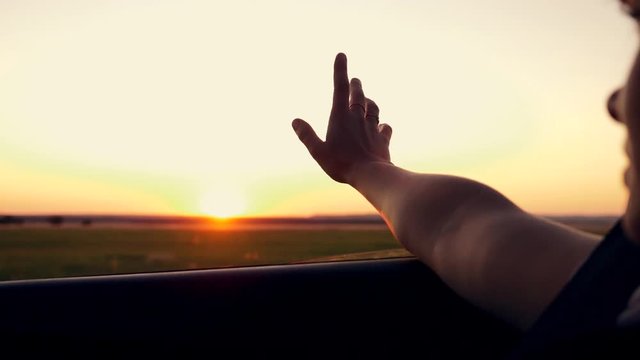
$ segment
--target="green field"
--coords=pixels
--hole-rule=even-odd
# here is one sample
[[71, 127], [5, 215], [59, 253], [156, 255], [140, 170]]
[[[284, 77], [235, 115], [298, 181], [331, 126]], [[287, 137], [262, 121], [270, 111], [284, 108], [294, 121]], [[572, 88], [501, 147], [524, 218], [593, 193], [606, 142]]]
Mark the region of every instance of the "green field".
[[[187, 226], [178, 227], [156, 226], [82, 226], [78, 225], [11, 225], [0, 227], [0, 281], [10, 280], [63, 277], [89, 275], [114, 274], [193, 269], [202, 269], [273, 264], [282, 264], [407, 256], [411, 255], [403, 250], [384, 225], [368, 226], [338, 225], [334, 227], [286, 225], [258, 228], [241, 225], [235, 227]], [[606, 233], [616, 218], [559, 218], [555, 220], [570, 226], [601, 235]]]
[[238, 230], [182, 229], [71, 227], [13, 227], [0, 229], [0, 280], [7, 280], [64, 277], [72, 276], [212, 268], [269, 264], [282, 264], [320, 260], [339, 260], [345, 258], [344, 254], [354, 254], [353, 258], [407, 255], [388, 231], [384, 229], [284, 229]]

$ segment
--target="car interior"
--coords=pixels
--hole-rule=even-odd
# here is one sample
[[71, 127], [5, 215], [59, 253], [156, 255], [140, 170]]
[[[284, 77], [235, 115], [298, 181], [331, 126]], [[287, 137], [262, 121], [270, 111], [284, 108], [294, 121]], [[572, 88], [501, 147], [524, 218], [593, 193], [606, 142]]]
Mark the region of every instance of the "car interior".
[[23, 353], [77, 355], [96, 354], [122, 356], [130, 355], [159, 356], [170, 354], [181, 356], [206, 356], [227, 353], [239, 357], [245, 355], [315, 357], [350, 355], [361, 357], [418, 354], [425, 358], [499, 358], [507, 353], [519, 337], [520, 332], [468, 303], [454, 293], [424, 264], [413, 258], [391, 259], [185, 271], [0, 282], [0, 330], [3, 348], [17, 350]]

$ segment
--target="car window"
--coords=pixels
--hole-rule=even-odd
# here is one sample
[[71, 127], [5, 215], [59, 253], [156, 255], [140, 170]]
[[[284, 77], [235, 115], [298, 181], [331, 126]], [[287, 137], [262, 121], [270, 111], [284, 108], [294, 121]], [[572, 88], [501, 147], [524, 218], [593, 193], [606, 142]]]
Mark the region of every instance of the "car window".
[[373, 217], [352, 218], [345, 222], [345, 218], [270, 218], [218, 221], [205, 218], [95, 216], [91, 217], [58, 216], [44, 217], [3, 218], [4, 225], [0, 226], [0, 280], [10, 280], [88, 275], [213, 268], [273, 264], [281, 264], [410, 256], [397, 243], [383, 224]]
[[460, 175], [485, 182], [506, 194], [524, 209], [594, 232], [604, 232], [624, 207], [625, 191], [618, 176], [624, 164], [620, 130], [608, 122], [604, 104], [608, 91], [616, 86], [610, 79], [623, 79], [633, 47], [633, 26], [620, 21], [615, 2], [573, 0], [562, 3], [502, 0], [449, 2], [445, 1], [176, 1], [0, 1], [0, 280], [296, 263], [408, 256], [370, 205], [355, 190], [327, 179], [289, 128], [292, 119], [302, 117], [317, 129], [325, 129], [332, 93], [332, 60], [338, 51], [348, 54], [350, 75], [362, 79], [366, 94], [381, 107], [380, 120], [394, 126], [391, 153], [393, 163], [415, 171]]

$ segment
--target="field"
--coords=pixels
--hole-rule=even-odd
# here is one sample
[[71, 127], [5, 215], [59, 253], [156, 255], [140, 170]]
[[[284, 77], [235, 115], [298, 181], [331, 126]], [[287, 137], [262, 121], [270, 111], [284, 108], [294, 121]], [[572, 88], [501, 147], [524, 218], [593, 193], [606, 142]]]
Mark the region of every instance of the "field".
[[[217, 227], [185, 225], [176, 226], [140, 225], [107, 225], [101, 223], [85, 226], [67, 223], [63, 225], [39, 224], [34, 226], [29, 224], [0, 226], [0, 281], [90, 275], [132, 273], [192, 269], [200, 269], [271, 264], [281, 264], [391, 257], [411, 256], [402, 249], [383, 224], [325, 224], [318, 222], [307, 224], [262, 224], [258, 226]], [[568, 225], [599, 234], [604, 234], [616, 218], [584, 218], [569, 217], [553, 219]]]
[[371, 252], [396, 249], [386, 255], [405, 255], [389, 231], [383, 228], [371, 229], [259, 229], [210, 230], [206, 229], [155, 228], [61, 227], [15, 227], [0, 229], [0, 280], [28, 279], [87, 275], [212, 268], [266, 264], [282, 264], [330, 259], [347, 254], [369, 255], [373, 257], [382, 256]]

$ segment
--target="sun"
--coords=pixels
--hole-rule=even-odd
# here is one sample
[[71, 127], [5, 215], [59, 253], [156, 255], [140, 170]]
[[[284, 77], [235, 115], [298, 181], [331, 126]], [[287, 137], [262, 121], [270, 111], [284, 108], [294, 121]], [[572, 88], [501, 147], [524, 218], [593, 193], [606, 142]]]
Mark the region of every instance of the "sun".
[[246, 210], [246, 198], [242, 192], [237, 189], [225, 186], [220, 188], [212, 189], [204, 193], [201, 199], [200, 206], [200, 210], [205, 214], [212, 217], [225, 219], [243, 214]]

